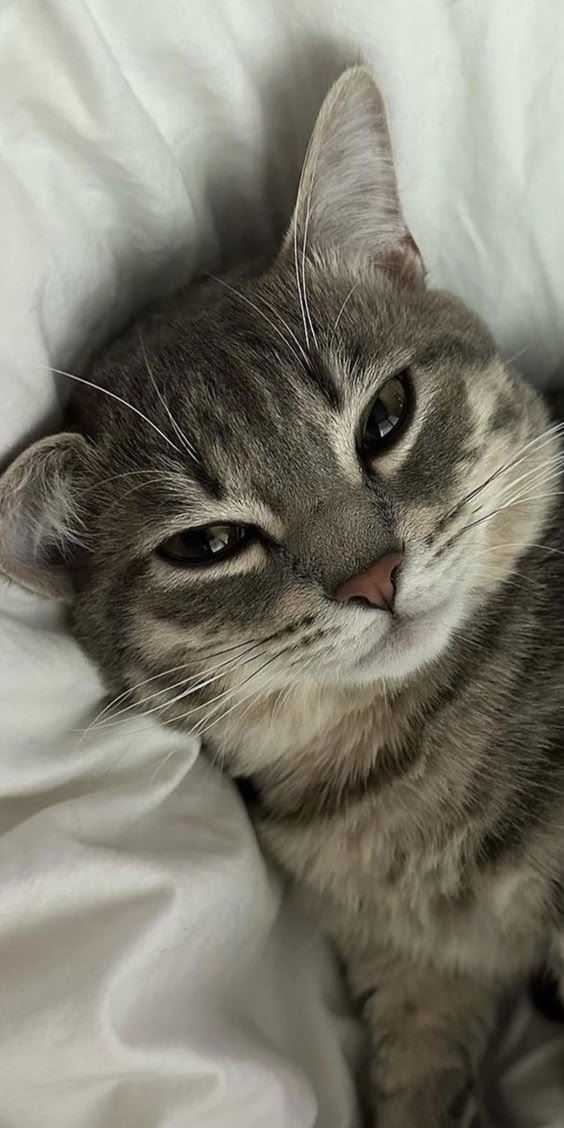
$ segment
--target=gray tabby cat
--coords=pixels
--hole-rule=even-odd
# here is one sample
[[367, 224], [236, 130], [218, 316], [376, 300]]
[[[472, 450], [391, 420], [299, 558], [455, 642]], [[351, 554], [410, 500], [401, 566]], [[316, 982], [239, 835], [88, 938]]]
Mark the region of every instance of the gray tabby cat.
[[309, 149], [290, 231], [275, 261], [240, 280], [210, 281], [183, 294], [121, 338], [94, 366], [87, 385], [81, 385], [67, 432], [40, 441], [15, 462], [2, 479], [0, 562], [5, 575], [35, 590], [71, 597], [74, 630], [120, 700], [117, 716], [131, 705], [200, 734], [218, 765], [247, 782], [258, 834], [279, 863], [306, 890], [344, 958], [352, 990], [372, 1034], [371, 1097], [380, 1128], [436, 1128], [456, 1122], [483, 1051], [492, 1005], [501, 990], [544, 962], [559, 976], [564, 972], [564, 538], [560, 516], [560, 434], [540, 397], [503, 363], [485, 326], [454, 296], [425, 288], [423, 264], [400, 211], [383, 102], [368, 70], [354, 67], [337, 82], [322, 108]]

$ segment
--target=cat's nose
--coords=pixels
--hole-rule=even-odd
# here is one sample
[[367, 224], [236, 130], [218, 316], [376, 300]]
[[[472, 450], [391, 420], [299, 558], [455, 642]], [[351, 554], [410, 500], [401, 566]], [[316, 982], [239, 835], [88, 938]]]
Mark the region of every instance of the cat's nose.
[[397, 571], [402, 560], [402, 552], [390, 552], [376, 560], [369, 568], [348, 580], [339, 588], [335, 594], [336, 599], [343, 602], [357, 600], [382, 610], [393, 611], [396, 592], [396, 583]]

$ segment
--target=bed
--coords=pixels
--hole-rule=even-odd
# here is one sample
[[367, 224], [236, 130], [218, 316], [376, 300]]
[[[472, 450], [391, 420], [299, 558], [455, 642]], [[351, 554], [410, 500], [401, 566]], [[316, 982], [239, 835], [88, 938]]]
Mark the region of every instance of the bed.
[[[325, 91], [344, 65], [361, 57], [371, 63], [387, 96], [404, 208], [434, 284], [452, 288], [486, 317], [501, 347], [539, 387], [564, 384], [564, 6], [557, 0], [496, 0], [214, 0], [0, 0], [0, 381], [0, 458], [3, 462], [57, 423], [69, 387], [48, 366], [76, 371], [137, 307], [210, 268], [216, 269], [275, 243], [289, 213], [307, 137]], [[244, 807], [234, 789], [205, 763], [193, 741], [134, 718], [118, 729], [93, 723], [103, 703], [103, 686], [66, 631], [62, 606], [0, 585], [0, 1125], [9, 1128], [358, 1128], [354, 1076], [362, 1051], [362, 1037], [348, 1009], [332, 954], [258, 850]], [[564, 1029], [534, 1016], [527, 999], [508, 1003], [484, 1069], [484, 1100], [474, 1128], [555, 1128], [564, 1125]]]

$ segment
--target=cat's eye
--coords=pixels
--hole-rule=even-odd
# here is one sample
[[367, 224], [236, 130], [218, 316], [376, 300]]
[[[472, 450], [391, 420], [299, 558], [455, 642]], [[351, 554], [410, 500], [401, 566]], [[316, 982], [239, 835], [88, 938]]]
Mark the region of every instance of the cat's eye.
[[363, 452], [369, 455], [376, 455], [398, 438], [405, 426], [409, 415], [411, 397], [409, 380], [407, 370], [395, 375], [384, 384], [371, 404], [363, 424], [361, 443]]
[[250, 527], [230, 524], [216, 524], [183, 530], [164, 541], [158, 548], [158, 554], [169, 562], [186, 567], [196, 567], [220, 561], [238, 552], [251, 539], [253, 531]]

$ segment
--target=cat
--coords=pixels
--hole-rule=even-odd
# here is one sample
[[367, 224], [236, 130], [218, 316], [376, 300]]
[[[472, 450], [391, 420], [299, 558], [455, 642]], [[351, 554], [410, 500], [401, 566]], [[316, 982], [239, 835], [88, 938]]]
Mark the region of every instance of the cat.
[[259, 269], [194, 285], [126, 331], [77, 383], [67, 430], [37, 442], [7, 469], [0, 484], [0, 566], [7, 579], [69, 601], [75, 634], [116, 695], [115, 718], [131, 706], [199, 734], [213, 760], [243, 786], [263, 846], [302, 888], [343, 958], [351, 991], [370, 1032], [370, 1112], [381, 1128], [442, 1128], [458, 1122], [477, 1073], [497, 995], [544, 963], [560, 978], [564, 972], [564, 538], [560, 511], [561, 431], [541, 397], [500, 356], [486, 326], [453, 295], [427, 288], [422, 259], [401, 212], [383, 100], [370, 70], [361, 66], [345, 71], [323, 103], [306, 156], [294, 215], [279, 253]]

